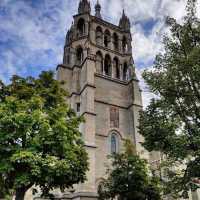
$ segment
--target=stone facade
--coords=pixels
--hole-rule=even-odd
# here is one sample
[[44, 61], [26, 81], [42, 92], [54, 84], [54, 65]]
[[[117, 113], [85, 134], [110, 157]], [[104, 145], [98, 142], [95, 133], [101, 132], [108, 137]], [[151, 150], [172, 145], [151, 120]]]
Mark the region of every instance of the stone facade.
[[138, 133], [137, 127], [138, 123], [139, 112], [142, 108], [141, 91], [139, 87], [137, 78], [135, 74], [134, 63], [132, 55], [132, 48], [131, 44], [132, 40], [130, 29], [130, 22], [123, 10], [123, 13], [118, 26], [112, 24], [103, 20], [101, 16], [101, 7], [98, 1], [95, 7], [95, 16], [91, 16], [91, 11], [90, 2], [86, 0], [82, 0], [79, 5], [78, 14], [74, 16], [74, 20], [70, 29], [67, 34], [64, 52], [63, 64], [57, 67], [57, 78], [61, 81], [65, 81], [65, 89], [69, 92], [70, 96], [68, 102], [76, 112], [84, 116], [86, 121], [80, 128], [90, 160], [90, 169], [87, 176], [88, 180], [83, 184], [75, 187], [75, 192], [69, 195], [65, 194], [65, 198], [70, 199], [96, 199], [98, 183], [105, 174], [108, 163], [107, 156], [113, 152], [117, 152], [121, 150], [125, 139], [129, 139], [135, 144], [137, 152], [144, 157], [149, 157], [140, 144], [142, 138]]

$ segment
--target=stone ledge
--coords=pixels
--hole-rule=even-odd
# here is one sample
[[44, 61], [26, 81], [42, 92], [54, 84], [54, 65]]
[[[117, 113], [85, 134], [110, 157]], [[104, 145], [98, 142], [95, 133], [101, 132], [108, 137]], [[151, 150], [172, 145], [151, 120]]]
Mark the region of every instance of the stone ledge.
[[[88, 199], [93, 200], [97, 200], [98, 196], [98, 194], [97, 193], [89, 192], [78, 192], [80, 193], [68, 194], [64, 194], [63, 197], [55, 197], [54, 200], [72, 200], [74, 199], [83, 200], [87, 199], [88, 200]], [[50, 199], [46, 198], [35, 197], [34, 200], [48, 200]]]

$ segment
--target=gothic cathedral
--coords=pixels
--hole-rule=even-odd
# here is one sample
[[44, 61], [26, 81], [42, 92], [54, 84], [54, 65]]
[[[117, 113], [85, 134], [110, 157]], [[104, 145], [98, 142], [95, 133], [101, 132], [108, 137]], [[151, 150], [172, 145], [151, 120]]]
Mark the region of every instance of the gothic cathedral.
[[138, 153], [143, 157], [147, 158], [147, 154], [140, 144], [142, 138], [138, 133], [137, 127], [138, 123], [139, 112], [142, 108], [141, 91], [135, 74], [134, 61], [132, 55], [132, 41], [130, 19], [123, 12], [118, 26], [110, 23], [104, 20], [101, 15], [101, 6], [98, 1], [95, 7], [95, 16], [91, 15], [91, 9], [89, 0], [81, 0], [78, 9], [78, 14], [74, 16], [74, 21], [70, 29], [67, 33], [64, 49], [64, 53], [63, 64], [57, 66], [57, 78], [61, 81], [65, 81], [65, 89], [70, 93], [68, 102], [77, 113], [84, 116], [86, 122], [81, 125], [80, 130], [85, 143], [85, 147], [89, 156], [90, 169], [87, 175], [87, 181], [83, 184], [76, 186], [74, 191], [64, 194], [64, 199], [97, 199], [97, 187], [99, 182], [105, 175], [108, 162], [107, 156], [112, 153], [122, 150], [124, 139], [130, 139], [134, 144]]

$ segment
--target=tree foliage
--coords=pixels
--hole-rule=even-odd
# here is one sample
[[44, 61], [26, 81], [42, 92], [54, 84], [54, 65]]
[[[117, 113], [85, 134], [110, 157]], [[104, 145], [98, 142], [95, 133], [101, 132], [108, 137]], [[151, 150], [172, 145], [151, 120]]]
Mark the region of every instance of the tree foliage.
[[40, 187], [44, 195], [47, 195], [51, 189], [59, 187], [61, 190], [70, 187], [77, 183], [82, 182], [86, 179], [86, 170], [88, 169], [87, 156], [78, 127], [83, 120], [81, 117], [77, 117], [75, 113], [66, 103], [67, 93], [62, 89], [62, 85], [58, 81], [54, 80], [52, 72], [42, 72], [38, 79], [31, 77], [24, 78], [17, 76], [13, 76], [11, 82], [8, 86], [0, 82], [0, 177], [2, 185], [7, 191], [13, 189], [16, 195], [16, 199], [22, 200], [26, 191], [34, 185]]
[[169, 25], [171, 34], [167, 36], [165, 36], [163, 40], [165, 51], [157, 56], [154, 65], [153, 70], [144, 72], [143, 76], [149, 87], [150, 91], [157, 95], [158, 99], [152, 99], [151, 103], [141, 115], [140, 124], [140, 132], [145, 138], [144, 147], [150, 151], [160, 151], [164, 153], [171, 163], [179, 163], [179, 172], [171, 171], [168, 177], [172, 180], [171, 182], [167, 181], [170, 186], [171, 190], [177, 194], [181, 192], [184, 197], [187, 197], [187, 191], [197, 189], [197, 185], [193, 183], [194, 178], [200, 179], [200, 22], [196, 15], [196, 0], [188, 0], [187, 7], [187, 14], [180, 25], [174, 18], [167, 18], [167, 24]]
[[130, 142], [128, 140], [125, 145], [126, 149], [124, 153], [116, 154], [111, 155], [112, 164], [112, 168], [108, 169], [108, 175], [107, 173], [108, 178], [101, 181], [98, 188], [99, 198], [100, 200], [113, 199], [117, 197], [120, 200], [160, 200], [161, 198], [157, 180], [149, 176], [147, 168], [146, 161], [142, 159], [138, 156], [134, 154], [134, 150]]

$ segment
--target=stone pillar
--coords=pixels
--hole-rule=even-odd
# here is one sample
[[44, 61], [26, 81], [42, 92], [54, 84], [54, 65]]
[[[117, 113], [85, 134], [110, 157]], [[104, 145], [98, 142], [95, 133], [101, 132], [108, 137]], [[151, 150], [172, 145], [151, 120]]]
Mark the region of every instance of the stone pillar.
[[112, 35], [111, 37], [111, 43], [110, 41], [111, 45], [110, 46], [111, 50], [115, 50], [114, 45], [114, 39]]
[[91, 27], [90, 34], [90, 38], [92, 42], [92, 43], [96, 44], [96, 31], [92, 28], [94, 27]]
[[128, 52], [126, 53], [132, 53], [132, 49], [131, 40], [128, 40]]
[[192, 200], [200, 200], [200, 197], [198, 193], [198, 190], [194, 192], [192, 192]]
[[87, 20], [85, 23], [85, 35], [89, 35], [89, 22]]
[[138, 128], [139, 124], [140, 111], [142, 110], [142, 102], [141, 91], [139, 87], [139, 81], [137, 80], [133, 80], [130, 86], [128, 87], [132, 87], [133, 93], [132, 100], [132, 104], [129, 109], [130, 109], [130, 113], [132, 113], [133, 127], [134, 140], [137, 153], [143, 158], [147, 159], [148, 161], [149, 157], [149, 153], [142, 147], [141, 142], [145, 141], [144, 140], [143, 136], [139, 134]]
[[119, 52], [122, 53], [123, 53], [122, 46], [122, 41], [123, 40], [119, 39], [119, 45], [118, 49], [119, 47]]
[[89, 170], [87, 173], [87, 181], [79, 186], [78, 187], [78, 192], [91, 192], [95, 193], [96, 192], [95, 187], [95, 154], [96, 150], [95, 137], [95, 120], [96, 116], [94, 112], [95, 87], [94, 85], [95, 63], [95, 56], [89, 55], [87, 59], [82, 67], [82, 71], [81, 76], [84, 76], [83, 80], [81, 84], [81, 88], [85, 88], [82, 93], [81, 96], [81, 112], [85, 118], [85, 122], [82, 126], [83, 136], [85, 144], [85, 147], [87, 151], [89, 158]]
[[73, 67], [76, 63], [76, 50], [73, 48], [71, 48], [71, 64]]
[[124, 65], [120, 64], [120, 80], [123, 80], [123, 66]]
[[112, 62], [111, 69], [112, 69], [111, 76], [113, 78], [117, 78], [115, 77], [116, 71], [116, 67], [114, 61], [112, 59], [111, 64]]

